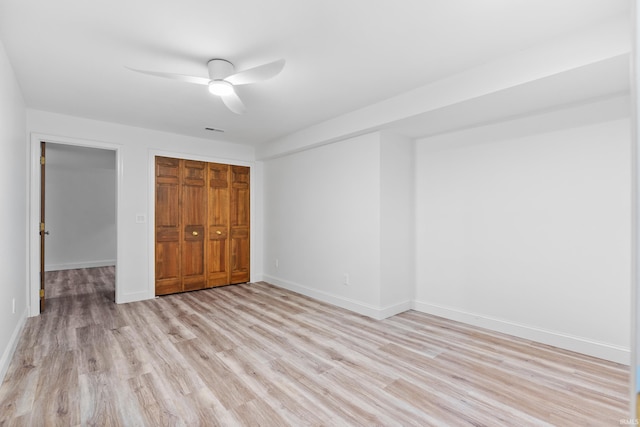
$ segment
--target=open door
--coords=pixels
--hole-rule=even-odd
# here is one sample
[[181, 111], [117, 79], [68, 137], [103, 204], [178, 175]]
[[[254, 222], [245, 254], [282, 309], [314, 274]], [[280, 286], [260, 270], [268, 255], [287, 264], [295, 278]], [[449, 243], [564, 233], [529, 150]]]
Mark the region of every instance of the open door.
[[44, 312], [45, 306], [45, 236], [49, 234], [49, 232], [45, 230], [45, 170], [46, 158], [45, 156], [46, 144], [43, 140], [40, 144], [41, 148], [40, 165], [41, 169], [40, 198], [40, 289], [39, 293], [40, 301], [40, 313]]

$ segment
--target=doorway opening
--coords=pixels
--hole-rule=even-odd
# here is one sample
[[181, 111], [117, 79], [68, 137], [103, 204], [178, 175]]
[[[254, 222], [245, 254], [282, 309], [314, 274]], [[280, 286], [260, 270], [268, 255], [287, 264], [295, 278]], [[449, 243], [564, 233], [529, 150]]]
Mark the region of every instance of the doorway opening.
[[[107, 144], [95, 144], [72, 140], [59, 141], [47, 138], [32, 137], [31, 146], [32, 152], [30, 231], [30, 315], [34, 316], [47, 311], [46, 298], [74, 297], [91, 292], [101, 294], [101, 300], [115, 302], [118, 292], [115, 272], [117, 264], [117, 232], [119, 173], [118, 148]], [[40, 158], [44, 147], [44, 159]]]
[[[45, 244], [41, 251], [44, 256], [45, 288], [45, 298], [67, 296], [94, 291], [96, 286], [103, 283], [110, 275], [99, 274], [101, 267], [110, 267], [115, 273], [116, 253], [116, 171], [115, 152], [110, 150], [45, 142], [45, 160], [44, 186], [41, 182], [41, 212], [45, 213], [42, 237]], [[85, 277], [83, 281], [69, 280], [50, 280], [49, 276], [64, 277], [63, 272], [76, 272], [68, 277]], [[110, 299], [115, 301], [115, 290], [112, 283], [107, 285], [112, 289], [113, 295]], [[44, 308], [43, 303], [45, 299], [41, 295], [41, 312]], [[81, 274], [76, 274], [83, 270], [88, 270]], [[100, 276], [101, 280], [94, 279]]]

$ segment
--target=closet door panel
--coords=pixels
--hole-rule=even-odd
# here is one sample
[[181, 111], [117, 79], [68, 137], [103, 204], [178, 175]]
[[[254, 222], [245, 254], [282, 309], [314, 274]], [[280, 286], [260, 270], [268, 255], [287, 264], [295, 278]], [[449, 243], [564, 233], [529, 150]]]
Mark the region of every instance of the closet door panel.
[[248, 282], [250, 279], [250, 232], [250, 167], [231, 166], [230, 230], [231, 240], [230, 254], [231, 262], [230, 268], [231, 272], [230, 283], [234, 284]]
[[165, 279], [179, 279], [180, 275], [179, 252], [179, 234], [177, 231], [169, 230], [162, 230], [157, 233], [156, 240], [156, 279], [164, 280]]
[[181, 221], [183, 230], [182, 251], [182, 267], [183, 291], [205, 288], [206, 283], [205, 265], [206, 251], [205, 247], [207, 222], [207, 202], [206, 179], [207, 170], [205, 162], [200, 162], [185, 160], [183, 168], [181, 203]]
[[230, 283], [229, 273], [228, 236], [226, 229], [223, 229], [212, 227], [213, 231], [210, 235], [209, 242], [209, 255], [207, 260], [208, 276], [208, 287], [211, 287], [225, 285]]
[[180, 193], [180, 160], [171, 158], [157, 157], [155, 172], [156, 178], [155, 207], [155, 255], [156, 295], [178, 292], [182, 290], [182, 275], [180, 259]]
[[229, 224], [229, 165], [213, 163], [209, 163], [209, 225], [213, 227], [220, 227], [227, 228]]
[[230, 250], [231, 254], [231, 284], [244, 283], [250, 281], [250, 273], [249, 264], [250, 256], [249, 233], [249, 229], [234, 229], [231, 233], [231, 246]]
[[209, 242], [207, 283], [208, 287], [225, 285], [230, 283], [228, 234], [229, 236], [229, 204], [230, 200], [229, 191], [229, 175], [230, 169], [228, 164], [209, 163], [209, 192], [208, 196], [209, 234]]
[[[155, 223], [157, 229], [176, 228], [179, 226], [179, 189], [178, 185], [164, 184], [158, 184], [156, 188], [156, 210]], [[161, 209], [157, 209], [157, 207], [161, 207]]]
[[156, 295], [161, 295], [249, 281], [250, 247], [250, 195], [249, 191], [250, 169], [245, 167], [161, 157], [156, 157], [155, 173], [156, 177], [155, 238]]
[[168, 183], [177, 184], [179, 179], [180, 159], [171, 158], [163, 157], [156, 157], [156, 163], [155, 167], [156, 173], [156, 183], [160, 184], [164, 183]]
[[178, 292], [182, 290], [180, 270], [180, 247], [179, 243], [178, 232], [165, 230], [157, 233], [155, 250], [156, 254], [156, 266], [155, 270], [156, 278], [156, 295]]
[[231, 227], [249, 227], [250, 223], [250, 212], [249, 173], [250, 169], [248, 167], [232, 166], [232, 176], [230, 208], [231, 212]]

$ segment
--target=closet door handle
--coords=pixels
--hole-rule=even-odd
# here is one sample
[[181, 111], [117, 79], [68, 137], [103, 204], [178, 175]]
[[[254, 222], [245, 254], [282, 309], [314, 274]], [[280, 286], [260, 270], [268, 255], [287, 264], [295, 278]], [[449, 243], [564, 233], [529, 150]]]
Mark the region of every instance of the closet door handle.
[[223, 233], [219, 230], [217, 230], [216, 233], [217, 235], [221, 235]]
[[192, 235], [194, 236], [198, 236], [198, 232], [196, 231], [192, 231]]

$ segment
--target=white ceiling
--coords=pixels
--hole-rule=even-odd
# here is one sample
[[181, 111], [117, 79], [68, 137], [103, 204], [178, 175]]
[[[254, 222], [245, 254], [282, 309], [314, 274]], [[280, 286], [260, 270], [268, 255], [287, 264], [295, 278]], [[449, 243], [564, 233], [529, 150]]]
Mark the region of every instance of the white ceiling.
[[[284, 137], [305, 128], [477, 66], [555, 39], [629, 11], [629, 0], [239, 0], [231, 1], [197, 0], [55, 0], [0, 0], [0, 35], [29, 108], [143, 127], [187, 135], [257, 145]], [[130, 72], [124, 66], [207, 77], [206, 62], [213, 58], [226, 58], [241, 70], [282, 58], [288, 61], [282, 73], [270, 81], [238, 88], [249, 112], [241, 117], [231, 113], [203, 87]], [[426, 131], [409, 122], [406, 131], [415, 137]], [[209, 133], [204, 127], [224, 129], [224, 133]]]

